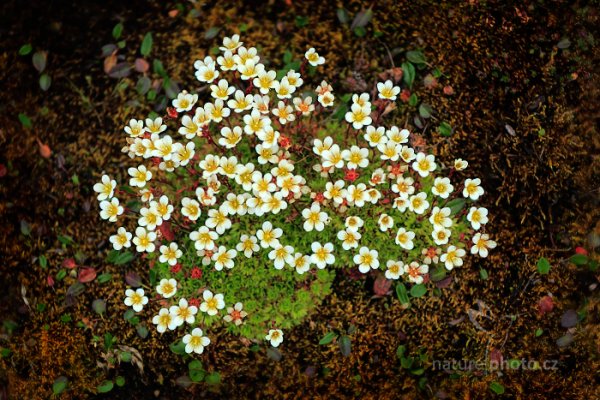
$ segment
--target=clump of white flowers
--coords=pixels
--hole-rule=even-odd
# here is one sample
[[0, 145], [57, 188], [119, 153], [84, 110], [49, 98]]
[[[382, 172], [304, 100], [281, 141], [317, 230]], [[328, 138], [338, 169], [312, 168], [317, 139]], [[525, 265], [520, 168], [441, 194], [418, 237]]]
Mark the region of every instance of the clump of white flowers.
[[[123, 149], [135, 162], [127, 171], [129, 187], [120, 186], [106, 174], [94, 187], [99, 201], [101, 218], [118, 225], [110, 239], [115, 251], [131, 247], [164, 267], [158, 270], [160, 280], [155, 290], [164, 306], [152, 320], [160, 333], [188, 326], [182, 339], [187, 353], [201, 353], [211, 341], [205, 335], [207, 319], [221, 313], [224, 323], [239, 326], [252, 316], [240, 301], [227, 307], [223, 295], [206, 286], [198, 299], [196, 287], [185, 282], [217, 270], [234, 276], [238, 265], [248, 259], [291, 274], [308, 274], [326, 268], [355, 266], [362, 274], [375, 273], [382, 268], [387, 279], [426, 284], [430, 270], [438, 265], [449, 270], [462, 265], [467, 250], [484, 258], [497, 245], [484, 232], [489, 210], [471, 205], [485, 193], [479, 177], [462, 177], [468, 162], [458, 159], [448, 167], [431, 155], [409, 145], [410, 131], [382, 124], [383, 110], [396, 99], [401, 89], [390, 80], [378, 83], [376, 92], [354, 94], [344, 119], [350, 126], [338, 129], [319, 124], [335, 109], [335, 96], [329, 83], [323, 81], [315, 88], [304, 88], [304, 70], [322, 65], [326, 60], [310, 47], [299, 70], [269, 71], [254, 47], [245, 47], [238, 35], [224, 39], [218, 58], [207, 57], [194, 63], [196, 78], [208, 88], [205, 98], [183, 91], [173, 100], [166, 116], [131, 120], [125, 128], [128, 143]], [[138, 312], [149, 302], [142, 289], [126, 292], [125, 304]], [[283, 340], [282, 330], [265, 326], [265, 338], [276, 348]], [[139, 207], [132, 207], [126, 193], [137, 193]], [[124, 217], [137, 219], [137, 225], [128, 232]], [[171, 277], [184, 266], [186, 272], [179, 282]]]

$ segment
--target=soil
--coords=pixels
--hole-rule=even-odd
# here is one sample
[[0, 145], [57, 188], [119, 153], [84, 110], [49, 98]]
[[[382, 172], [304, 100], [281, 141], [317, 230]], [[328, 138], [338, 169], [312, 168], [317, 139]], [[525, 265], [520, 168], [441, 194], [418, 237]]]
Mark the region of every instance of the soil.
[[[0, 80], [3, 92], [0, 107], [0, 216], [6, 231], [0, 237], [1, 268], [0, 339], [0, 398], [31, 399], [52, 397], [52, 384], [62, 375], [70, 382], [62, 398], [96, 398], [99, 384], [124, 376], [126, 384], [103, 396], [110, 398], [392, 398], [597, 398], [599, 385], [598, 272], [570, 262], [578, 247], [591, 260], [598, 259], [600, 142], [598, 133], [598, 51], [593, 41], [598, 21], [598, 8], [585, 2], [527, 1], [518, 3], [472, 0], [442, 5], [432, 1], [326, 2], [272, 0], [261, 2], [127, 2], [9, 1], [0, 5]], [[279, 355], [270, 354], [224, 332], [216, 333], [209, 350], [200, 357], [206, 371], [220, 373], [220, 384], [187, 384], [187, 362], [169, 350], [169, 340], [152, 334], [143, 340], [123, 317], [126, 308], [122, 303], [126, 272], [135, 272], [146, 280], [148, 267], [140, 258], [123, 267], [106, 262], [110, 226], [99, 221], [92, 186], [104, 172], [119, 179], [128, 160], [120, 151], [123, 141], [122, 128], [130, 118], [143, 115], [156, 107], [152, 102], [133, 101], [138, 73], [122, 79], [111, 78], [103, 69], [102, 46], [114, 42], [111, 32], [117, 22], [123, 22], [124, 60], [133, 64], [144, 34], [153, 32], [152, 58], [161, 60], [172, 79], [192, 92], [201, 88], [193, 75], [193, 61], [208, 54], [224, 35], [244, 29], [243, 41], [262, 46], [260, 55], [279, 63], [287, 49], [298, 54], [315, 45], [326, 59], [325, 77], [341, 95], [375, 83], [380, 73], [404, 63], [406, 50], [421, 49], [429, 64], [443, 71], [436, 84], [419, 84], [414, 92], [434, 109], [437, 121], [446, 121], [454, 128], [451, 137], [440, 136], [433, 121], [418, 129], [413, 121], [417, 111], [403, 105], [391, 120], [414, 131], [444, 161], [463, 157], [488, 190], [484, 203], [492, 215], [489, 226], [499, 245], [489, 258], [470, 262], [455, 271], [439, 295], [415, 300], [410, 308], [403, 308], [394, 294], [374, 297], [372, 280], [338, 274], [333, 293], [305, 323], [289, 332]], [[479, 360], [549, 361], [550, 369], [515, 368], [499, 372], [474, 367], [452, 373], [435, 368], [435, 360]], [[112, 365], [102, 343], [107, 332], [115, 336], [118, 343], [139, 351], [141, 362]], [[26, 42], [47, 53], [46, 71], [52, 78], [51, 86], [43, 92], [30, 55], [18, 55]], [[352, 352], [345, 358], [336, 343], [318, 346], [319, 339], [332, 330], [351, 331]], [[72, 295], [77, 275], [85, 266], [113, 276], [110, 282], [86, 282], [82, 294]], [[427, 354], [423, 373], [403, 368], [395, 351], [402, 344], [410, 355]], [[356, 15], [372, 6], [373, 15], [362, 37], [349, 28]], [[91, 309], [95, 298], [107, 301], [107, 310], [101, 317]], [[552, 264], [548, 274], [539, 274], [537, 264], [542, 256]], [[343, 24], [337, 9], [345, 7], [350, 21]], [[564, 322], [576, 310], [577, 324]], [[451, 86], [453, 95], [443, 94], [445, 86]], [[61, 281], [56, 275], [63, 269], [67, 274]], [[221, 28], [213, 38], [212, 27]]]

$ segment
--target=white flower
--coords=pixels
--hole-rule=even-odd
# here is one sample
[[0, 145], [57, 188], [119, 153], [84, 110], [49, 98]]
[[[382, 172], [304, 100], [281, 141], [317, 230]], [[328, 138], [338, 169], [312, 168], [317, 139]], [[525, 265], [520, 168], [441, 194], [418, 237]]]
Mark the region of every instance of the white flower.
[[407, 250], [409, 250], [413, 249], [414, 245], [413, 240], [415, 236], [415, 233], [411, 231], [407, 231], [405, 228], [400, 228], [396, 234], [395, 243], [399, 245], [403, 248]]
[[229, 108], [234, 110], [234, 112], [239, 113], [251, 109], [254, 105], [254, 99], [251, 94], [247, 94], [241, 90], [236, 90], [233, 99], [228, 100], [227, 104]]
[[237, 50], [237, 54], [233, 57], [238, 65], [239, 66], [246, 64], [250, 60], [254, 62], [255, 64], [259, 63], [260, 59], [257, 53], [257, 49], [253, 47], [247, 48], [242, 46]]
[[309, 114], [315, 110], [315, 107], [313, 103], [312, 105], [312, 97], [308, 96], [303, 99], [299, 97], [294, 97], [293, 101], [295, 108], [298, 112], [301, 112], [303, 116], [309, 115]]
[[383, 213], [384, 214], [381, 214], [378, 220], [379, 227], [382, 232], [384, 232], [392, 228], [394, 224], [394, 221], [392, 217], [387, 214]]
[[169, 204], [169, 200], [166, 195], [162, 195], [158, 201], [152, 201], [150, 204], [150, 208], [154, 209], [158, 216], [162, 218], [162, 220], [169, 220], [172, 213], [174, 209], [173, 205]]
[[191, 95], [185, 90], [178, 94], [177, 98], [172, 101], [172, 104], [175, 108], [177, 112], [183, 112], [191, 110], [194, 105], [198, 99], [198, 94]]
[[378, 151], [382, 154], [380, 156], [381, 160], [397, 161], [400, 156], [400, 152], [402, 148], [402, 146], [394, 142], [390, 141], [381, 141], [377, 146]]
[[212, 209], [208, 211], [208, 217], [205, 223], [208, 228], [214, 228], [219, 235], [223, 235], [226, 230], [230, 229], [232, 225], [231, 220], [227, 216], [225, 212], [221, 210]]
[[342, 247], [344, 250], [348, 250], [352, 248], [358, 248], [358, 242], [361, 238], [361, 234], [356, 231], [351, 230], [347, 229], [337, 232], [337, 238], [342, 241]]
[[157, 293], [165, 298], [169, 298], [175, 295], [177, 291], [177, 281], [174, 279], [162, 279], [159, 284], [156, 288]]
[[276, 76], [276, 71], [269, 71], [261, 70], [257, 75], [257, 77], [253, 79], [253, 85], [259, 89], [260, 93], [264, 94], [264, 95], [268, 94], [270, 90], [275, 88]]
[[109, 201], [105, 200], [100, 203], [100, 207], [101, 209], [100, 214], [101, 218], [110, 222], [116, 222], [118, 216], [123, 214], [124, 208], [120, 204], [119, 200], [114, 197]]
[[237, 70], [237, 65], [234, 58], [232, 51], [228, 50], [224, 51], [224, 52], [222, 56], [217, 57], [217, 62], [221, 68], [222, 71], [233, 71]]
[[116, 181], [110, 179], [109, 175], [102, 175], [101, 182], [97, 183], [93, 186], [93, 190], [98, 193], [97, 199], [100, 201], [107, 200], [113, 197], [114, 191], [116, 187]]
[[423, 192], [416, 194], [409, 198], [409, 202], [408, 206], [409, 210], [417, 214], [423, 214], [428, 207], [429, 207], [429, 203], [426, 199], [427, 195]]
[[416, 153], [415, 155], [414, 149], [408, 146], [402, 146], [401, 150], [400, 151], [400, 157], [407, 163], [409, 163], [416, 158]]
[[262, 114], [268, 114], [270, 110], [269, 108], [269, 104], [270, 98], [266, 95], [262, 96], [258, 94], [256, 94], [253, 99], [254, 101], [253, 106], [255, 110]]
[[219, 72], [217, 71], [214, 63], [211, 64], [200, 66], [197, 70], [195, 74], [196, 77], [199, 81], [209, 83], [213, 82], [219, 75]]
[[153, 324], [157, 325], [157, 331], [160, 333], [164, 333], [167, 328], [171, 330], [175, 330], [177, 326], [174, 322], [173, 314], [170, 314], [168, 308], [162, 308], [159, 312], [159, 314], [154, 316], [152, 320]]
[[159, 262], [163, 263], [167, 263], [171, 266], [176, 265], [178, 260], [183, 254], [183, 253], [178, 247], [177, 243], [169, 243], [169, 246], [163, 245], [159, 249], [161, 254], [159, 257]]
[[305, 220], [303, 227], [304, 227], [304, 230], [308, 232], [313, 230], [319, 231], [323, 231], [325, 224], [328, 220], [328, 216], [326, 212], [321, 211], [320, 207], [318, 203], [313, 203], [310, 209], [305, 209], [302, 211], [302, 215]]
[[210, 116], [211, 120], [216, 123], [220, 122], [225, 118], [227, 118], [230, 114], [230, 109], [226, 107], [224, 101], [220, 99], [216, 99], [214, 103], [209, 103], [205, 104], [204, 109], [206, 114]]
[[327, 92], [321, 95], [318, 95], [318, 100], [320, 104], [324, 107], [329, 107], [333, 105], [335, 99], [334, 95], [330, 92]]
[[356, 129], [360, 129], [364, 126], [367, 126], [371, 124], [372, 120], [370, 116], [371, 111], [370, 108], [363, 107], [357, 104], [352, 104], [350, 111], [347, 112], [345, 116], [346, 121], [351, 124]]
[[458, 171], [466, 169], [468, 165], [468, 162], [459, 158], [454, 161], [454, 169]]
[[484, 189], [480, 185], [481, 181], [478, 177], [474, 179], [466, 179], [464, 183], [463, 196], [472, 200], [476, 200], [484, 194]]
[[364, 225], [364, 222], [360, 217], [356, 216], [348, 216], [345, 221], [345, 225], [347, 229], [356, 232]]
[[148, 118], [145, 120], [146, 126], [145, 131], [150, 133], [153, 134], [159, 134], [165, 131], [167, 128], [166, 124], [163, 124], [163, 120], [160, 116], [154, 119]]
[[321, 155], [323, 160], [322, 164], [324, 168], [331, 168], [329, 167], [342, 168], [344, 163], [342, 152], [337, 144], [333, 144], [330, 148], [323, 151]]
[[282, 246], [281, 244], [278, 244], [269, 252], [268, 257], [269, 259], [274, 261], [274, 267], [279, 270], [283, 268], [286, 263], [291, 265], [293, 261], [294, 248], [291, 246]]
[[264, 336], [266, 340], [270, 341], [271, 345], [274, 347], [278, 347], [283, 341], [283, 332], [279, 329], [270, 329], [268, 335]]
[[228, 51], [232, 51], [232, 52], [239, 48], [244, 43], [239, 41], [240, 37], [238, 34], [235, 34], [230, 37], [224, 37], [223, 41], [223, 45], [218, 48], [223, 52]]
[[436, 245], [443, 245], [448, 243], [451, 232], [450, 230], [440, 226], [434, 226], [434, 231], [432, 232], [432, 236]]
[[354, 256], [353, 260], [355, 264], [357, 264], [361, 273], [368, 273], [371, 269], [375, 269], [379, 268], [378, 251], [369, 249], [364, 246], [360, 248], [359, 253]]
[[297, 273], [299, 274], [303, 274], [309, 270], [311, 262], [309, 256], [301, 254], [302, 253], [296, 253], [293, 258], [290, 264], [291, 266], [295, 268]]
[[436, 177], [433, 184], [432, 189], [431, 188], [433, 194], [438, 196], [444, 199], [448, 198], [449, 194], [453, 191], [454, 187], [451, 184], [449, 178], [445, 177], [444, 178]]
[[263, 116], [260, 112], [256, 110], [252, 110], [251, 114], [243, 116], [244, 125], [245, 123], [244, 130], [245, 134], [257, 134], [265, 129], [266, 127], [271, 125], [271, 120], [268, 118]]
[[227, 100], [232, 93], [236, 90], [234, 86], [229, 86], [229, 82], [225, 79], [221, 79], [216, 85], [210, 85], [211, 96], [216, 99]]
[[319, 55], [314, 48], [311, 47], [305, 54], [305, 57], [310, 64], [311, 65], [317, 67], [315, 66], [321, 65], [325, 63], [325, 61], [324, 57], [320, 56]]
[[283, 101], [279, 101], [278, 106], [272, 110], [272, 113], [279, 118], [279, 121], [282, 125], [295, 120], [295, 116], [293, 108], [288, 104], [287, 106]]
[[384, 83], [380, 82], [376, 85], [379, 93], [379, 98], [394, 101], [396, 100], [397, 96], [400, 92], [400, 87], [394, 86], [391, 80], [388, 80]]
[[131, 247], [131, 242], [132, 234], [123, 227], [119, 227], [116, 234], [111, 236], [109, 240], [113, 245], [113, 248], [118, 251], [122, 249], [123, 247], [127, 248]]
[[404, 177], [400, 176], [392, 186], [392, 191], [399, 194], [403, 197], [407, 198], [414, 193], [415, 189], [413, 185], [414, 181], [412, 177]]
[[256, 236], [252, 235], [243, 234], [240, 238], [240, 242], [236, 246], [237, 251], [243, 252], [246, 257], [249, 258], [256, 252], [260, 250]]
[[387, 270], [386, 268], [385, 277], [388, 279], [397, 280], [400, 276], [404, 274], [404, 263], [401, 261], [388, 260], [386, 264]]
[[274, 88], [278, 98], [281, 99], [291, 98], [293, 93], [296, 91], [296, 87], [290, 84], [287, 77], [283, 77], [281, 81], [274, 81]]
[[364, 137], [369, 143], [370, 147], [376, 147], [382, 143], [386, 143], [388, 139], [385, 135], [385, 127], [379, 127], [375, 128], [374, 126], [368, 126], [365, 133]]
[[329, 200], [333, 200], [337, 204], [342, 204], [344, 199], [343, 196], [343, 190], [345, 183], [343, 180], [339, 180], [334, 183], [328, 181], [326, 184], [325, 190], [323, 194], [325, 198]]
[[429, 272], [429, 266], [425, 264], [421, 264], [421, 265], [417, 262], [412, 262], [404, 266], [404, 271], [408, 276], [409, 280], [414, 283], [419, 284], [423, 283], [424, 279], [423, 275]]
[[201, 226], [197, 231], [192, 231], [189, 236], [194, 243], [196, 250], [213, 250], [215, 246], [215, 241], [218, 237], [217, 233], [209, 230], [209, 228], [205, 226]]
[[144, 289], [139, 288], [134, 291], [133, 289], [128, 289], [125, 291], [126, 297], [124, 301], [125, 305], [132, 307], [135, 312], [139, 312], [142, 311], [144, 305], [148, 304], [148, 298], [144, 294]]
[[223, 294], [218, 294], [214, 295], [210, 290], [206, 289], [203, 293], [203, 297], [204, 301], [200, 304], [200, 310], [207, 313], [208, 315], [213, 316], [217, 314], [219, 310], [224, 308], [225, 304]]
[[181, 211], [182, 215], [193, 221], [195, 221], [200, 217], [201, 213], [200, 204], [196, 200], [188, 198], [189, 197], [184, 197], [181, 202], [182, 206]]
[[489, 235], [487, 234], [476, 233], [472, 240], [474, 244], [471, 248], [471, 254], [479, 254], [479, 256], [483, 258], [487, 257], [488, 253], [488, 249], [494, 249], [498, 244], [494, 241], [489, 239]]
[[144, 122], [141, 120], [131, 119], [129, 123], [129, 125], [124, 128], [125, 132], [131, 137], [137, 137], [143, 134], [144, 132]]
[[233, 307], [227, 307], [227, 315], [223, 317], [223, 320], [229, 323], [233, 322], [237, 327], [243, 323], [243, 319], [248, 315], [246, 311], [243, 311], [243, 305], [241, 302], [237, 302]]
[[398, 130], [400, 129], [396, 126], [392, 126], [389, 130], [386, 131], [387, 138], [390, 139], [388, 140], [397, 144], [403, 144], [408, 142], [408, 139], [410, 135], [410, 131], [406, 129]]
[[203, 336], [203, 332], [201, 328], [194, 328], [191, 333], [184, 336], [182, 340], [185, 345], [185, 351], [189, 354], [193, 352], [197, 354], [203, 354], [204, 348], [210, 344], [210, 340], [207, 336]]
[[195, 316], [199, 309], [195, 306], [189, 306], [188, 302], [185, 298], [181, 298], [178, 305], [174, 305], [170, 307], [169, 312], [173, 315], [174, 322], [177, 326], [181, 326], [185, 322], [192, 325], [195, 321]]
[[234, 263], [233, 259], [237, 256], [237, 251], [233, 249], [227, 250], [225, 246], [220, 246], [217, 251], [213, 254], [212, 259], [215, 263], [215, 269], [220, 272], [224, 267], [230, 269], [234, 267]]
[[356, 104], [361, 106], [362, 107], [369, 107], [371, 106], [370, 99], [370, 95], [367, 93], [361, 93], [360, 95], [358, 94], [353, 94], [352, 96], [352, 100], [353, 104]]
[[346, 198], [348, 202], [359, 208], [364, 206], [366, 199], [367, 193], [367, 186], [363, 183], [358, 183], [360, 184], [348, 186], [346, 194]]
[[332, 243], [326, 243], [324, 246], [317, 242], [312, 242], [311, 248], [313, 253], [311, 256], [311, 263], [315, 264], [320, 270], [326, 267], [326, 265], [330, 265], [335, 262], [335, 258], [332, 253], [334, 248]]
[[240, 72], [242, 80], [250, 80], [258, 75], [262, 71], [264, 71], [264, 65], [257, 62], [253, 59], [249, 59], [243, 64], [238, 64], [238, 72]]
[[448, 228], [453, 224], [451, 217], [450, 219], [451, 209], [447, 207], [441, 209], [438, 207], [433, 207], [431, 215], [429, 219], [430, 223], [435, 227], [439, 227]]
[[258, 239], [262, 248], [267, 248], [271, 247], [273, 248], [279, 244], [278, 238], [282, 236], [283, 231], [279, 228], [273, 228], [271, 222], [265, 221], [262, 226], [262, 228], [257, 231], [256, 235]]
[[469, 212], [467, 216], [467, 220], [472, 223], [471, 224], [474, 229], [479, 231], [480, 227], [488, 222], [488, 209], [481, 207], [479, 208], [475, 207], [471, 207]]
[[152, 177], [152, 173], [143, 165], [141, 165], [136, 168], [129, 168], [128, 173], [131, 177], [129, 182], [130, 186], [140, 187], [141, 188], [145, 186], [147, 181], [149, 181]]
[[417, 172], [418, 172], [421, 177], [427, 177], [430, 173], [436, 169], [435, 158], [433, 155], [426, 155], [420, 151], [416, 156], [415, 160], [412, 164], [412, 168]]
[[368, 157], [369, 155], [369, 150], [365, 148], [360, 148], [357, 146], [352, 146], [350, 150], [346, 150], [342, 151], [342, 156], [346, 161], [347, 167], [353, 169], [362, 168], [366, 168], [369, 163]]
[[137, 252], [146, 252], [150, 253], [154, 252], [155, 248], [154, 242], [156, 239], [156, 232], [146, 231], [146, 229], [142, 227], [138, 227], [135, 232], [136, 236], [134, 237], [133, 242], [136, 246]]
[[457, 248], [456, 246], [450, 245], [447, 249], [446, 253], [442, 254], [439, 260], [444, 263], [447, 270], [452, 270], [456, 266], [462, 266], [463, 262], [462, 257], [464, 257], [467, 252], [463, 249]]

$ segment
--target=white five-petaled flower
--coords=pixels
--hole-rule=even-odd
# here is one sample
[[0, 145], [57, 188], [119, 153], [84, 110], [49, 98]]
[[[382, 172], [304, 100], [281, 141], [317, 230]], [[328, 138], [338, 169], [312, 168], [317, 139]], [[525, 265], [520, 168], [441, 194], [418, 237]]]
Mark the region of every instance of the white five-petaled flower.
[[142, 252], [153, 253], [155, 249], [154, 241], [156, 240], [156, 233], [151, 231], [146, 231], [146, 229], [142, 227], [137, 227], [135, 233], [136, 236], [133, 238], [133, 242], [136, 246], [136, 252]]
[[178, 94], [177, 98], [172, 101], [172, 104], [175, 108], [177, 112], [183, 112], [191, 110], [194, 105], [198, 99], [198, 94], [191, 95], [185, 90]]
[[366, 148], [360, 148], [357, 146], [353, 146], [348, 150], [342, 150], [342, 156], [345, 161], [348, 168], [354, 169], [361, 168], [365, 168], [368, 166], [369, 162], [368, 158], [369, 154], [369, 150]]
[[223, 52], [228, 51], [234, 51], [244, 44], [240, 40], [240, 36], [237, 34], [235, 34], [230, 37], [224, 37], [223, 41], [223, 45], [218, 48]]
[[427, 201], [427, 197], [426, 193], [422, 192], [414, 195], [409, 198], [409, 202], [408, 206], [409, 210], [417, 214], [423, 214], [429, 206], [429, 202]]
[[483, 207], [478, 208], [476, 207], [471, 207], [469, 212], [467, 216], [467, 220], [472, 224], [473, 229], [478, 230], [481, 228], [481, 225], [485, 225], [488, 221], [488, 210]]
[[342, 241], [342, 247], [344, 250], [348, 250], [352, 248], [358, 248], [358, 242], [361, 237], [360, 233], [347, 228], [346, 230], [339, 231], [337, 234], [337, 238]]
[[451, 232], [450, 230], [445, 228], [442, 226], [434, 226], [434, 229], [432, 233], [432, 236], [436, 245], [443, 245], [448, 243]]
[[498, 244], [494, 241], [489, 239], [489, 235], [487, 234], [476, 233], [472, 240], [474, 244], [471, 248], [471, 254], [479, 254], [479, 256], [483, 258], [487, 257], [489, 249], [494, 249]]
[[159, 258], [159, 262], [163, 263], [167, 263], [171, 266], [176, 265], [178, 260], [184, 253], [178, 247], [177, 243], [171, 242], [169, 246], [163, 245], [159, 248], [161, 254]]
[[409, 280], [414, 283], [419, 284], [423, 283], [424, 279], [423, 275], [429, 273], [429, 266], [425, 264], [420, 264], [415, 261], [411, 262], [411, 263], [404, 266], [404, 271], [408, 276]]
[[367, 126], [371, 124], [372, 120], [370, 116], [371, 110], [358, 104], [352, 104], [350, 111], [347, 112], [345, 116], [346, 121], [352, 125], [354, 129], [360, 129], [364, 126]]
[[421, 177], [427, 177], [430, 173], [436, 169], [435, 158], [433, 155], [426, 155], [420, 151], [416, 156], [415, 160], [412, 164], [412, 168], [417, 172], [418, 172]]
[[451, 244], [447, 249], [446, 253], [442, 254], [439, 260], [444, 263], [447, 270], [452, 270], [456, 266], [462, 266], [463, 262], [462, 257], [464, 257], [467, 252], [463, 249], [458, 248]]
[[433, 184], [431, 190], [433, 194], [440, 197], [444, 199], [448, 198], [449, 194], [453, 191], [454, 187], [450, 184], [450, 179], [446, 177], [436, 177]]
[[333, 253], [334, 248], [332, 243], [326, 243], [324, 246], [317, 242], [312, 242], [311, 249], [313, 253], [311, 256], [311, 263], [315, 264], [319, 269], [322, 269], [329, 265], [333, 264], [335, 261], [335, 257]]
[[137, 137], [143, 134], [144, 132], [144, 124], [143, 120], [130, 119], [129, 125], [124, 128], [125, 132], [131, 137]]
[[102, 201], [100, 204], [101, 209], [100, 214], [101, 218], [107, 220], [111, 222], [116, 222], [119, 215], [123, 215], [124, 209], [120, 204], [119, 200], [114, 196], [110, 201], [106, 200]]
[[354, 256], [353, 260], [355, 264], [357, 264], [361, 273], [368, 273], [371, 269], [375, 269], [379, 268], [378, 251], [370, 249], [364, 246], [360, 248], [359, 253]]
[[203, 336], [203, 332], [201, 328], [194, 328], [191, 333], [184, 336], [182, 340], [185, 345], [185, 351], [189, 354], [193, 352], [197, 354], [203, 354], [204, 348], [210, 344], [210, 340], [207, 336]]
[[308, 60], [309, 64], [316, 67], [316, 66], [321, 65], [325, 63], [325, 61], [324, 57], [320, 56], [319, 55], [314, 48], [311, 47], [305, 54], [305, 58]]
[[174, 322], [177, 326], [181, 326], [185, 323], [192, 324], [195, 322], [195, 316], [199, 309], [195, 306], [190, 306], [185, 298], [181, 298], [178, 305], [174, 305], [170, 307], [169, 312], [173, 315]]
[[262, 226], [262, 228], [257, 231], [256, 235], [258, 239], [262, 248], [267, 248], [272, 247], [272, 248], [279, 244], [278, 238], [280, 238], [283, 232], [281, 228], [274, 228], [270, 221], [265, 221]]
[[403, 248], [407, 250], [409, 250], [413, 249], [414, 245], [413, 240], [415, 236], [415, 233], [411, 231], [408, 231], [404, 228], [400, 228], [397, 233], [395, 239], [395, 243], [399, 245]]
[[160, 333], [164, 333], [167, 329], [172, 330], [176, 329], [177, 325], [175, 324], [173, 316], [167, 308], [162, 308], [159, 312], [159, 314], [154, 316], [152, 320], [153, 324], [157, 325], [157, 331]]
[[466, 169], [468, 165], [468, 162], [464, 160], [459, 158], [454, 161], [454, 169], [458, 171], [460, 171]]
[[177, 291], [177, 281], [174, 279], [165, 279], [161, 279], [161, 280], [156, 288], [157, 293], [165, 298], [169, 298], [175, 295]]
[[474, 179], [466, 179], [464, 183], [463, 195], [465, 198], [469, 198], [474, 201], [484, 194], [484, 189], [480, 185], [481, 181], [478, 177]]
[[291, 266], [295, 268], [298, 274], [302, 274], [308, 271], [310, 267], [311, 262], [309, 256], [301, 254], [302, 253], [296, 253], [293, 258], [290, 264]]
[[380, 82], [376, 85], [379, 93], [379, 98], [394, 101], [396, 100], [397, 96], [400, 92], [400, 87], [394, 86], [392, 80], [388, 80], [384, 83]]
[[283, 341], [283, 332], [279, 329], [270, 329], [268, 335], [264, 336], [266, 340], [270, 341], [271, 346], [276, 347], [278, 347]]
[[384, 214], [381, 214], [378, 220], [379, 228], [380, 230], [384, 232], [388, 230], [393, 227], [394, 223], [394, 221], [392, 217], [387, 214], [383, 213]]
[[243, 305], [241, 302], [237, 302], [233, 307], [227, 307], [227, 315], [223, 316], [223, 320], [229, 323], [233, 322], [237, 327], [243, 323], [243, 319], [248, 315], [246, 311], [243, 310]]
[[210, 290], [206, 289], [203, 293], [203, 297], [204, 301], [201, 303], [200, 308], [201, 311], [206, 313], [211, 316], [217, 315], [218, 310], [225, 308], [225, 304], [223, 294], [213, 294]]
[[308, 232], [313, 230], [319, 231], [323, 231], [325, 224], [328, 220], [328, 216], [326, 212], [321, 211], [319, 204], [315, 202], [312, 205], [310, 209], [305, 209], [302, 211], [302, 215], [305, 220], [304, 225], [304, 230]]
[[430, 223], [435, 227], [440, 227], [447, 228], [451, 227], [453, 223], [450, 217], [451, 209], [447, 207], [441, 209], [438, 207], [434, 207], [432, 210], [431, 215], [429, 219]]
[[111, 236], [109, 240], [113, 245], [114, 250], [120, 250], [124, 247], [127, 248], [131, 247], [131, 242], [132, 234], [123, 227], [119, 227], [116, 234]]
[[345, 225], [348, 230], [357, 231], [364, 225], [364, 222], [360, 217], [356, 216], [348, 216], [345, 221]]
[[152, 178], [152, 172], [148, 171], [144, 165], [141, 165], [136, 168], [129, 168], [128, 173], [131, 177], [129, 182], [131, 186], [139, 187], [141, 188], [145, 186], [147, 182]]
[[128, 289], [125, 291], [126, 297], [124, 301], [125, 305], [132, 307], [135, 312], [139, 312], [142, 311], [144, 305], [148, 304], [148, 298], [144, 294], [144, 289], [139, 288], [134, 291], [133, 289]]
[[397, 280], [400, 276], [404, 274], [404, 263], [401, 261], [388, 260], [386, 264], [387, 270], [386, 268], [385, 277], [388, 279]]
[[181, 202], [182, 206], [181, 211], [182, 215], [193, 221], [197, 220], [201, 214], [200, 204], [196, 200], [188, 198], [189, 197], [184, 197]]
[[219, 246], [218, 250], [213, 254], [212, 259], [215, 263], [215, 269], [220, 272], [224, 267], [230, 269], [234, 267], [234, 259], [237, 255], [237, 251], [233, 249], [228, 249], [224, 246]]
[[116, 187], [116, 181], [110, 179], [109, 175], [102, 175], [101, 182], [97, 183], [93, 186], [93, 190], [98, 193], [97, 199], [100, 201], [107, 200], [112, 198], [114, 194], [114, 190]]
[[240, 238], [240, 242], [237, 244], [236, 248], [238, 252], [243, 252], [246, 257], [249, 258], [256, 252], [260, 250], [256, 236], [252, 235], [250, 236], [246, 234], [242, 234]]
[[272, 248], [268, 255], [269, 259], [274, 261], [274, 267], [279, 270], [283, 268], [286, 264], [292, 265], [293, 260], [294, 248], [291, 246], [282, 246], [280, 243]]

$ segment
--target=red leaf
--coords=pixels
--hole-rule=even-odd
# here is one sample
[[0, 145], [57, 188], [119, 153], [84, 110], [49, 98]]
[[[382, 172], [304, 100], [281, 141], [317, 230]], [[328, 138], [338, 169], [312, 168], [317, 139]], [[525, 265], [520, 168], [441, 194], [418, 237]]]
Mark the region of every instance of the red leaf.
[[96, 273], [95, 269], [90, 267], [85, 267], [80, 270], [78, 278], [79, 282], [84, 283], [90, 282], [94, 280], [95, 279], [97, 274]]
[[54, 281], [53, 277], [50, 275], [48, 275], [47, 278], [47, 282], [48, 286], [53, 287], [55, 282]]
[[374, 282], [373, 288], [375, 295], [379, 296], [383, 296], [387, 295], [391, 287], [392, 283], [392, 281], [387, 279], [383, 276], [379, 276]]
[[168, 241], [173, 241], [175, 238], [175, 236], [171, 229], [171, 225], [168, 221], [164, 221], [158, 228], [164, 238]]
[[541, 298], [538, 304], [538, 314], [543, 315], [552, 311], [554, 306], [553, 302], [553, 298], [548, 295]]
[[149, 69], [149, 64], [145, 59], [141, 58], [136, 58], [134, 66], [136, 71], [143, 73], [147, 72]]
[[40, 155], [44, 158], [50, 158], [52, 152], [49, 146], [48, 145], [43, 143], [36, 137], [36, 138], [39, 148]]
[[588, 253], [586, 249], [582, 247], [577, 247], [575, 250], [576, 253], [582, 255], [587, 255]]
[[4, 164], [0, 164], [0, 177], [2, 177], [6, 176], [7, 172], [7, 169], [5, 165]]
[[63, 260], [62, 265], [63, 268], [72, 269], [77, 267], [77, 265], [74, 259], [72, 258], [67, 258]]

